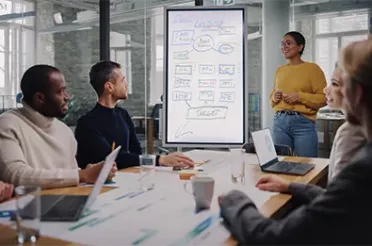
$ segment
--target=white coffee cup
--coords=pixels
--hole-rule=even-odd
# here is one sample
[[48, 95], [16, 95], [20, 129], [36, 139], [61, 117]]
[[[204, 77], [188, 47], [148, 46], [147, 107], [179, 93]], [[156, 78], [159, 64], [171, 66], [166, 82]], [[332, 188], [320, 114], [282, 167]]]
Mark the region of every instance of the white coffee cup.
[[[189, 179], [191, 180], [192, 188], [193, 192], [192, 193], [194, 197], [196, 205], [197, 210], [205, 209], [209, 209], [211, 204], [212, 199], [213, 197], [215, 180], [211, 177], [205, 176], [193, 176]], [[186, 192], [190, 193], [187, 189], [187, 183], [185, 183], [184, 187], [186, 191]]]

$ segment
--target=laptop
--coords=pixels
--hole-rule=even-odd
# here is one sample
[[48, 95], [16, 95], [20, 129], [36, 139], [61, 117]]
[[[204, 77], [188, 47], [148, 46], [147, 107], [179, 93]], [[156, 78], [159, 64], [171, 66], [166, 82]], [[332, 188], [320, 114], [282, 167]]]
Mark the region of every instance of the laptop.
[[303, 176], [316, 166], [313, 164], [300, 163], [279, 161], [272, 138], [271, 133], [269, 129], [265, 129], [257, 131], [251, 133], [256, 152], [261, 170], [265, 172], [280, 173], [284, 174], [297, 175]]
[[[88, 209], [94, 202], [99, 194], [101, 189], [103, 186], [122, 146], [119, 146], [105, 158], [104, 164], [102, 168], [91, 192], [89, 196], [85, 195], [41, 195], [40, 199], [41, 203], [41, 221], [76, 221], [80, 218], [84, 211]], [[27, 214], [33, 214], [28, 211], [32, 211], [35, 205], [35, 201], [30, 201], [22, 211], [22, 216], [27, 218]]]

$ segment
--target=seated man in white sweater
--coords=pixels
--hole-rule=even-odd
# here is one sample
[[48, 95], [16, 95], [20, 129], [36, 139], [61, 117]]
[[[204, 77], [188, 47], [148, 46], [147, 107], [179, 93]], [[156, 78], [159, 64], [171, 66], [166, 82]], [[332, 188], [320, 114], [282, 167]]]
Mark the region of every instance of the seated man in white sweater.
[[[27, 70], [23, 76], [21, 82], [21, 88], [23, 95], [23, 108], [15, 109], [6, 112], [0, 115], [0, 180], [16, 185], [39, 185], [43, 188], [53, 188], [71, 186], [77, 186], [79, 182], [90, 183], [94, 183], [102, 167], [103, 163], [90, 165], [85, 169], [79, 171], [75, 157], [77, 149], [77, 144], [72, 131], [63, 123], [56, 118], [63, 117], [67, 110], [67, 103], [69, 99], [63, 74], [57, 68], [46, 65], [35, 65]], [[109, 178], [113, 177], [116, 171], [116, 167], [112, 168]]]

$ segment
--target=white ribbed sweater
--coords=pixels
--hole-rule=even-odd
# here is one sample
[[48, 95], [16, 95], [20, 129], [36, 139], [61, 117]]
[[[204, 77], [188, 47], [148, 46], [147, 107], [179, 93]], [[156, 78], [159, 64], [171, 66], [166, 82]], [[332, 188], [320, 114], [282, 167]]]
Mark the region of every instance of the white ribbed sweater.
[[23, 102], [24, 107], [19, 109], [10, 110], [0, 115], [0, 180], [17, 185], [35, 184], [39, 185], [43, 188], [53, 188], [71, 186], [79, 184], [78, 166], [75, 158], [77, 146], [73, 133], [68, 126], [56, 119], [45, 117]]

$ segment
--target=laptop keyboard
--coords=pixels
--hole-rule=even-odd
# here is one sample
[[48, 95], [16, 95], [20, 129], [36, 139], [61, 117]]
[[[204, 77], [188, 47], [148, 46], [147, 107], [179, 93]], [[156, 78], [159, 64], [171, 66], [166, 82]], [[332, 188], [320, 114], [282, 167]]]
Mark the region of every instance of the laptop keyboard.
[[280, 162], [273, 166], [278, 166], [275, 168], [279, 168], [277, 169], [287, 172], [293, 170], [293, 169], [298, 167], [298, 164], [293, 163], [289, 162]]
[[59, 220], [61, 221], [66, 220], [71, 220], [71, 218], [75, 218], [80, 212], [83, 208], [87, 199], [87, 196], [65, 196], [61, 199], [45, 213], [42, 217], [44, 217], [49, 220]]

